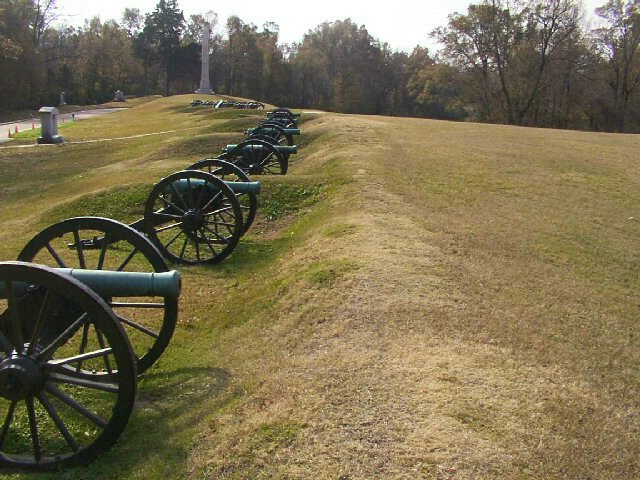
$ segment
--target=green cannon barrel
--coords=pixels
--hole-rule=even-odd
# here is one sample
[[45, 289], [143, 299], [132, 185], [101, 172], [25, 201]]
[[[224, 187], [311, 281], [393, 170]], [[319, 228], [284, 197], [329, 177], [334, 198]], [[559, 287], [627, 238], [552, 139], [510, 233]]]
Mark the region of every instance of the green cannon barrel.
[[[200, 179], [180, 179], [167, 186], [164, 190], [167, 194], [175, 193], [173, 189], [177, 190], [181, 194], [188, 192], [189, 188], [194, 189], [202, 186], [206, 184], [207, 188], [215, 189], [215, 185], [212, 184]], [[235, 194], [260, 194], [261, 186], [260, 182], [245, 182], [223, 181]]]
[[[300, 129], [298, 128], [282, 128], [283, 133], [291, 135], [300, 135], [301, 133]], [[245, 133], [248, 135], [252, 135], [255, 131], [258, 128], [248, 128]], [[263, 127], [266, 129], [269, 127]]]
[[[278, 145], [272, 145], [279, 153], [286, 154], [297, 154], [297, 145], [288, 146]], [[260, 150], [265, 147], [262, 145], [247, 145], [242, 148], [249, 149]], [[224, 148], [224, 152], [228, 153], [239, 145], [235, 144], [229, 144]]]
[[[157, 272], [148, 273], [62, 268], [55, 268], [59, 272], [71, 276], [83, 283], [99, 295], [105, 298], [118, 297], [139, 297], [154, 296], [174, 298], [179, 298], [181, 287], [181, 279], [179, 271]], [[15, 282], [13, 286], [15, 293], [19, 296], [25, 294], [30, 289], [27, 283]], [[0, 282], [0, 298], [6, 298], [6, 282]]]

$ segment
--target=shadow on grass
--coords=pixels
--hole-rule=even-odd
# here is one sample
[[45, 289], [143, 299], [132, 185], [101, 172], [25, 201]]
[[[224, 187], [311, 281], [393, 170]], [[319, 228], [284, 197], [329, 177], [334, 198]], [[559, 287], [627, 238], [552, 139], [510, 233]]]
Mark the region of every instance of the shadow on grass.
[[231, 399], [221, 398], [229, 384], [231, 376], [227, 370], [213, 367], [187, 367], [174, 370], [148, 373], [141, 379], [135, 410], [124, 432], [112, 449], [86, 466], [72, 468], [52, 474], [17, 476], [13, 478], [34, 478], [50, 480], [76, 480], [130, 478], [173, 478], [186, 467], [193, 435], [198, 433], [202, 422], [202, 404], [210, 401], [213, 410], [222, 406]]

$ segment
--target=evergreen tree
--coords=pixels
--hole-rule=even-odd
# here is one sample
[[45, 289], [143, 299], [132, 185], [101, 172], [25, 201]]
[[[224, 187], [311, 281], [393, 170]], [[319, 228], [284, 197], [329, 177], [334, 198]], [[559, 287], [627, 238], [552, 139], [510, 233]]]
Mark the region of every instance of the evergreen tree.
[[185, 21], [183, 13], [178, 7], [176, 0], [160, 0], [156, 6], [155, 10], [146, 17], [143, 34], [151, 43], [158, 55], [165, 78], [165, 95], [169, 95], [171, 80], [175, 76], [180, 47], [181, 38], [185, 25]]

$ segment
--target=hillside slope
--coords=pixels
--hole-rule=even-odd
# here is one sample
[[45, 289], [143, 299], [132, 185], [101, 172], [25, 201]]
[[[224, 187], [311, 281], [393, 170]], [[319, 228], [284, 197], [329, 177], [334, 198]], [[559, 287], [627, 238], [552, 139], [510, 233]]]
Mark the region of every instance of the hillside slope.
[[[379, 117], [313, 114], [302, 124], [301, 148], [286, 177], [264, 177], [263, 209], [257, 222], [232, 257], [217, 267], [181, 269], [185, 275], [179, 329], [166, 355], [141, 382], [137, 411], [117, 447], [88, 467], [61, 473], [54, 478], [272, 478], [392, 479], [638, 478], [640, 343], [636, 324], [640, 311], [640, 251], [637, 243], [640, 215], [640, 172], [637, 167], [638, 137]], [[155, 140], [143, 138], [49, 149], [49, 159], [32, 149], [0, 149], [2, 214], [7, 218], [0, 239], [1, 258], [12, 259], [25, 238], [55, 218], [107, 209], [104, 194], [114, 203], [146, 189], [150, 182], [241, 137], [240, 130], [256, 118], [220, 118], [183, 109], [191, 97], [173, 97], [144, 105], [112, 121], [121, 131], [172, 131]], [[100, 129], [78, 123], [64, 139], [96, 137]], [[134, 207], [119, 219], [135, 219]]]

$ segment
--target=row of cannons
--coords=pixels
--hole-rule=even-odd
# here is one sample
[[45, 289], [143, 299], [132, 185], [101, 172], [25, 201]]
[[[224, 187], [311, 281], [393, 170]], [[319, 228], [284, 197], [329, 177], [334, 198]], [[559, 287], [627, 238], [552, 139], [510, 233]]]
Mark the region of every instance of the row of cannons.
[[153, 186], [145, 204], [143, 218], [129, 225], [103, 217], [74, 217], [49, 226], [28, 241], [15, 261], [0, 263], [0, 467], [3, 471], [50, 471], [88, 462], [115, 444], [133, 412], [139, 376], [152, 366], [167, 348], [176, 326], [181, 285], [181, 273], [170, 268], [172, 264], [209, 264], [219, 262], [231, 253], [241, 237], [249, 228], [256, 214], [260, 183], [249, 180], [248, 173], [286, 173], [288, 157], [292, 152], [291, 136], [299, 133], [293, 113], [280, 109], [269, 113], [244, 142], [228, 146], [219, 157], [202, 160], [185, 170], [171, 174]]
[[222, 100], [214, 101], [195, 99], [189, 104], [193, 107], [202, 106], [210, 106], [216, 109], [235, 109], [250, 110], [263, 109], [266, 107], [263, 103], [251, 101], [246, 102]]

